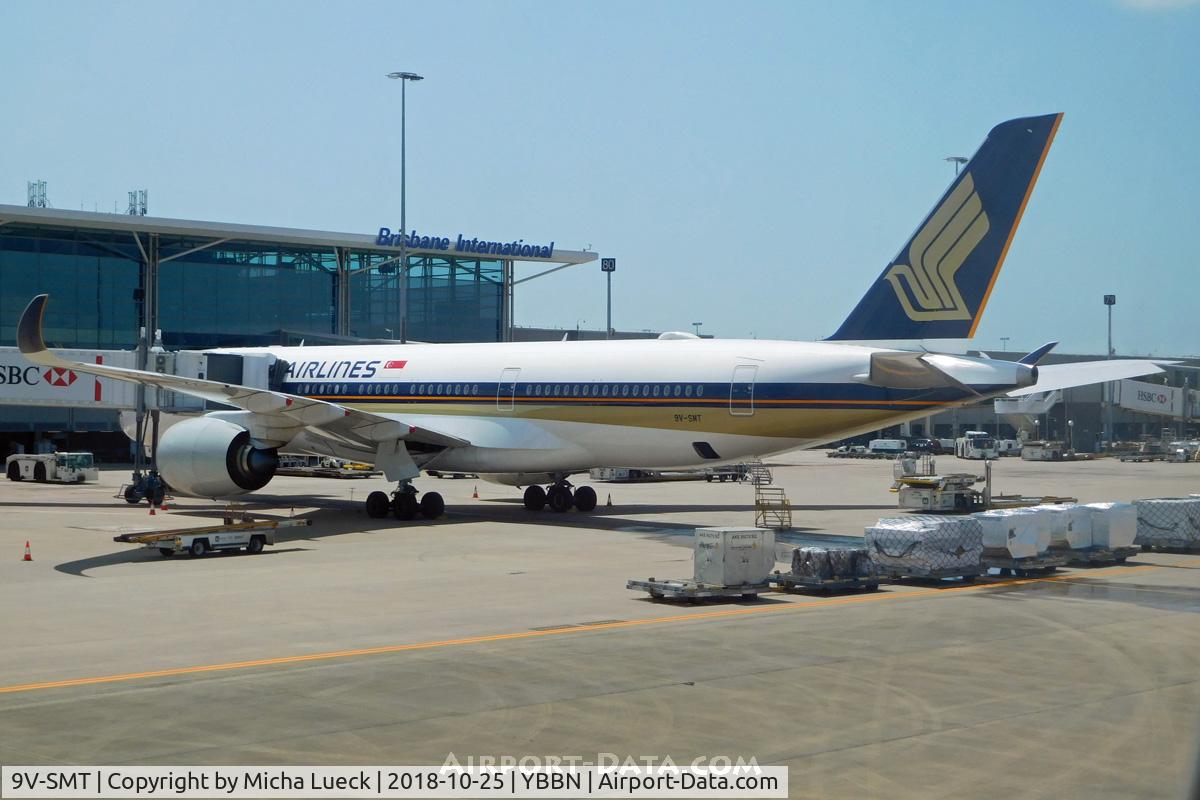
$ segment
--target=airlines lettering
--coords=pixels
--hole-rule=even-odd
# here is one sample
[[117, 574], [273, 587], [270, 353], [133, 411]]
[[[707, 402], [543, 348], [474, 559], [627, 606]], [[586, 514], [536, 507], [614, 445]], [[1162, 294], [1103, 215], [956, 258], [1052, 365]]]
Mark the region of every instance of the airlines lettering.
[[315, 361], [299, 362], [289, 365], [288, 377], [293, 380], [355, 378], [362, 379], [374, 377], [381, 363], [379, 360], [361, 361]]
[[[551, 242], [547, 245], [526, 244], [523, 239], [506, 242], [484, 240], [475, 238], [468, 239], [458, 233], [453, 250], [458, 252], [546, 258], [552, 258], [555, 242]], [[393, 233], [389, 227], [380, 227], [376, 242], [378, 246], [399, 246], [403, 243], [407, 248], [429, 250], [450, 250], [450, 239], [445, 237], [429, 236], [421, 236], [416, 229], [406, 238], [402, 232]]]

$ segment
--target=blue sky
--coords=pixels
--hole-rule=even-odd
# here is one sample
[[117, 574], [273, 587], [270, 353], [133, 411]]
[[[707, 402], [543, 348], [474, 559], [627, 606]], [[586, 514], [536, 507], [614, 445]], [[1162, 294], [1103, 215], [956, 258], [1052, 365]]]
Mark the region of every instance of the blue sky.
[[[26, 180], [45, 178], [54, 207], [110, 210], [132, 188], [149, 188], [152, 215], [362, 232], [399, 224], [399, 86], [383, 74], [407, 69], [427, 76], [408, 92], [408, 220], [422, 232], [541, 242], [617, 256], [613, 322], [618, 328], [689, 329], [694, 320], [716, 336], [811, 339], [831, 334], [953, 177], [943, 156], [972, 153], [992, 125], [1009, 117], [1063, 111], [1066, 116], [972, 346], [1021, 350], [1058, 338], [1063, 352], [1104, 352], [1104, 293], [1117, 293], [1115, 345], [1119, 353], [1200, 354], [1197, 185], [1200, 173], [1200, 4], [1168, 0], [1028, 2], [646, 3], [594, 3], [5, 3], [1, 36], [0, 202], [24, 203]], [[586, 265], [518, 287], [518, 324], [604, 327], [604, 286], [598, 265]]]

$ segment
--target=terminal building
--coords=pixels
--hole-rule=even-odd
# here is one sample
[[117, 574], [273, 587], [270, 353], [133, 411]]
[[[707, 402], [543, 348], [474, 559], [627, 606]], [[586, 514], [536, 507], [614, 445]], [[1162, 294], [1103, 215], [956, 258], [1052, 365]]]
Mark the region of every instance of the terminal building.
[[[161, 331], [161, 345], [168, 350], [277, 344], [345, 344], [367, 341], [473, 342], [514, 340], [514, 265], [526, 261], [545, 265], [547, 271], [594, 261], [596, 253], [562, 250], [551, 242], [489, 241], [465, 236], [410, 236], [403, 253], [399, 235], [384, 227], [370, 233], [344, 233], [6, 205], [0, 205], [0, 346], [13, 346], [17, 319], [32, 296], [46, 291], [52, 296], [45, 320], [46, 341], [56, 348], [130, 350], [138, 347], [139, 331]], [[10, 451], [13, 440], [28, 447], [42, 432], [119, 431], [112, 411], [0, 405], [0, 455]]]
[[[167, 351], [278, 344], [343, 344], [378, 341], [464, 342], [604, 338], [606, 332], [520, 328], [513, 323], [515, 264], [535, 261], [548, 272], [597, 260], [596, 253], [560, 250], [553, 243], [499, 242], [456, 236], [410, 236], [402, 255], [400, 237], [385, 227], [369, 233], [343, 233], [5, 205], [0, 205], [0, 348], [15, 345], [15, 324], [29, 299], [42, 291], [52, 294], [44, 329], [52, 347], [85, 350], [133, 350], [139, 346], [139, 331], [161, 332], [161, 344]], [[944, 412], [877, 435], [953, 438], [968, 430], [983, 430], [1002, 438], [1015, 438], [1019, 429], [1034, 437], [1071, 441], [1077, 450], [1092, 451], [1100, 447], [1107, 411], [1105, 388], [1099, 385], [1063, 391], [1039, 407], [1009, 408], [999, 414], [991, 402]], [[35, 370], [17, 368], [28, 363], [10, 353], [11, 364], [0, 364], [0, 456], [19, 448], [95, 449], [100, 456], [118, 457], [129, 450], [115, 411], [85, 406], [19, 403], [7, 383], [16, 380], [48, 380]], [[1128, 441], [1174, 429], [1180, 438], [1193, 437], [1200, 412], [1200, 392], [1195, 392], [1200, 358], [1183, 358], [1165, 374], [1149, 379], [1185, 399], [1172, 414], [1158, 414], [1144, 407], [1114, 407], [1115, 439]], [[1044, 364], [1104, 358], [1051, 354]], [[655, 336], [648, 332], [616, 334], [619, 338]]]

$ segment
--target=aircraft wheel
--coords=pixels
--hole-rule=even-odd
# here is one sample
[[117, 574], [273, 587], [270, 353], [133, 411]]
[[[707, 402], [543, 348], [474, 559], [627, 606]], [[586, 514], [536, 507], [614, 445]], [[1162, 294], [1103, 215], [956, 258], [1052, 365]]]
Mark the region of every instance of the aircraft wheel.
[[581, 486], [574, 491], [574, 504], [576, 509], [581, 512], [589, 512], [595, 509], [597, 504], [597, 495], [594, 489], [589, 486]]
[[386, 493], [381, 491], [373, 491], [368, 496], [365, 502], [366, 513], [372, 518], [384, 518], [388, 516], [390, 511], [390, 502]]
[[573, 498], [571, 490], [565, 486], [552, 486], [547, 495], [547, 499], [552, 510], [560, 513], [565, 512], [571, 508], [573, 504]]
[[414, 519], [419, 509], [419, 505], [416, 496], [411, 493], [405, 492], [396, 496], [393, 506], [393, 513], [396, 519], [401, 520], [410, 520]]
[[444, 500], [438, 492], [426, 492], [421, 496], [419, 505], [421, 515], [427, 519], [435, 519], [442, 516], [445, 511], [445, 505]]
[[544, 509], [547, 502], [547, 493], [541, 486], [533, 485], [526, 488], [524, 495], [524, 505], [527, 510], [534, 511], [540, 511]]
[[135, 486], [131, 485], [125, 489], [123, 497], [128, 504], [135, 505], [141, 501], [142, 497], [141, 493], [137, 490]]
[[45, 464], [40, 462], [35, 465], [33, 474], [35, 482], [47, 482], [47, 474]]
[[7, 472], [7, 476], [8, 480], [18, 482], [22, 480], [20, 469], [18, 463], [14, 461], [8, 465]]

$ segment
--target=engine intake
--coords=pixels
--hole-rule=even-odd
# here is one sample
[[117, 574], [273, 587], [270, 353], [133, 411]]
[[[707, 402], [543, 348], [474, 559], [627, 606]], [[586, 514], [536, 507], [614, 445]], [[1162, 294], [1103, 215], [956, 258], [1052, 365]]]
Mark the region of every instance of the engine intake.
[[216, 498], [243, 494], [263, 488], [274, 476], [279, 462], [277, 449], [254, 448], [248, 431], [228, 421], [208, 416], [183, 421], [171, 426], [160, 438], [157, 455], [158, 468], [164, 480], [178, 493], [199, 497]]

